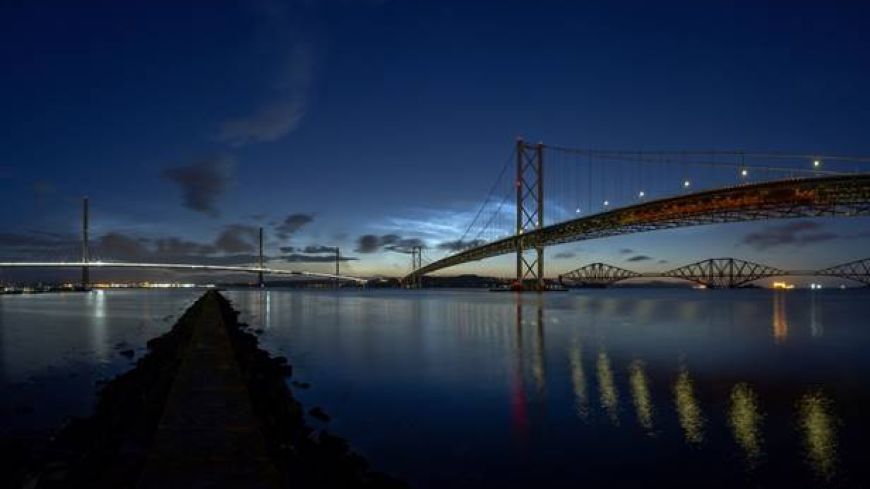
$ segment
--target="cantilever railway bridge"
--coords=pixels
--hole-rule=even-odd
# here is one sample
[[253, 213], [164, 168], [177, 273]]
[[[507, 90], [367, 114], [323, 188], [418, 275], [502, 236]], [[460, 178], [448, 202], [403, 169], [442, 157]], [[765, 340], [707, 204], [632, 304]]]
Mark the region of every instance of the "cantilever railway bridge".
[[662, 278], [687, 280], [711, 288], [735, 288], [743, 286], [760, 279], [784, 276], [821, 276], [842, 278], [858, 282], [870, 286], [870, 258], [855, 261], [819, 270], [785, 270], [749, 261], [732, 258], [716, 258], [701, 261], [660, 272], [649, 272], [641, 273], [600, 262], [592, 263], [558, 276], [560, 284], [572, 286], [599, 287], [609, 286], [621, 281], [639, 278]]
[[[579, 150], [528, 144], [520, 140], [515, 148], [516, 176], [512, 183], [501, 175], [511, 186], [498, 206], [493, 205], [499, 200], [488, 197], [475, 219], [459, 242], [468, 244], [466, 249], [415, 268], [405, 279], [410, 284], [418, 283], [422, 275], [461, 264], [512, 253], [516, 254], [516, 288], [544, 289], [544, 249], [553, 245], [625, 234], [700, 225], [791, 218], [870, 216], [870, 172], [863, 171], [870, 158], [776, 153], [715, 152], [636, 152]], [[554, 155], [545, 168], [545, 149]], [[545, 221], [545, 206], [549, 214], [556, 214], [556, 218]], [[515, 208], [504, 204], [515, 195]], [[576, 214], [570, 212], [576, 202]]]

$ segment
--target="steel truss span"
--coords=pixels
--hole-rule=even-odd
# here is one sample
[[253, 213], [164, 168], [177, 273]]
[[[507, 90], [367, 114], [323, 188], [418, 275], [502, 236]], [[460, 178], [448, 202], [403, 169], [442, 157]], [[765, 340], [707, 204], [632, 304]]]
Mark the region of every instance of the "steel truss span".
[[461, 264], [516, 252], [519, 238], [523, 241], [523, 247], [543, 247], [572, 242], [640, 232], [712, 224], [790, 218], [870, 216], [870, 174], [843, 175], [796, 179], [736, 186], [700, 192], [646, 202], [558, 223], [468, 249], [428, 264], [406, 276], [405, 280]]
[[365, 283], [366, 279], [356, 277], [323, 273], [274, 269], [258, 267], [229, 266], [217, 265], [146, 263], [90, 261], [86, 263], [80, 262], [0, 262], [0, 268], [77, 268], [81, 267], [92, 268], [121, 269], [119, 268], [173, 270], [226, 272], [292, 276], [298, 276], [333, 279]]
[[844, 278], [870, 285], [870, 258], [851, 262], [816, 271], [798, 270], [790, 271], [748, 261], [732, 258], [716, 258], [701, 261], [662, 272], [639, 273], [604, 263], [592, 263], [576, 269], [559, 276], [560, 283], [564, 285], [573, 285], [602, 287], [633, 278], [669, 278], [682, 279], [713, 288], [737, 288], [759, 279], [783, 276], [822, 276]]
[[821, 276], [830, 276], [849, 279], [863, 283], [870, 286], [870, 258], [857, 260], [818, 271], [814, 274]]
[[612, 284], [619, 281], [643, 276], [642, 274], [629, 270], [601, 262], [596, 262], [584, 266], [559, 276], [560, 283], [569, 282], [592, 286], [604, 286]]

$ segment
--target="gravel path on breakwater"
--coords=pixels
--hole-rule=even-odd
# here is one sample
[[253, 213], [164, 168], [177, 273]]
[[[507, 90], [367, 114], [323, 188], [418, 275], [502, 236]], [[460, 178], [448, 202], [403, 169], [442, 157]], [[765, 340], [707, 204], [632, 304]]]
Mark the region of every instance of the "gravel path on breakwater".
[[[230, 339], [237, 365], [249, 394], [251, 408], [261, 431], [268, 456], [280, 475], [281, 486], [331, 488], [406, 488], [404, 483], [369, 469], [364, 459], [350, 450], [346, 441], [325, 431], [317, 431], [305, 424], [302, 406], [293, 397], [285, 381], [292, 370], [283, 356], [274, 358], [258, 347], [258, 340], [237, 320], [238, 314], [218, 292], [210, 291], [190, 307], [169, 332], [148, 342], [148, 354], [141, 358], [134, 369], [113, 379], [102, 387], [95, 412], [90, 418], [72, 420], [62, 429], [40, 457], [40, 462], [24, 477], [20, 466], [0, 475], [7, 483], [20, 477], [20, 483], [3, 487], [24, 487], [40, 489], [69, 488], [136, 488], [154, 446], [155, 436], [176, 376], [192, 344], [192, 334], [198, 322], [215, 313], [204, 309], [218, 307]], [[215, 300], [204, 300], [210, 293]]]

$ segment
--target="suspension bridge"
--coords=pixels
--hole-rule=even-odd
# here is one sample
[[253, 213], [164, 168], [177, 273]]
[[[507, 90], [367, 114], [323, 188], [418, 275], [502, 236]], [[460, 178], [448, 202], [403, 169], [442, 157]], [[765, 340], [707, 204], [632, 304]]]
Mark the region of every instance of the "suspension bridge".
[[785, 270], [749, 261], [732, 258], [715, 258], [697, 262], [660, 272], [638, 272], [601, 262], [591, 263], [558, 276], [559, 284], [568, 286], [591, 287], [606, 287], [625, 280], [641, 278], [660, 278], [685, 280], [710, 288], [738, 288], [760, 279], [787, 276], [817, 276], [843, 278], [870, 286], [870, 258], [850, 262], [819, 270]]
[[[526, 143], [520, 139], [471, 223], [457, 242], [462, 249], [448, 256], [426, 263], [416, 253], [412, 271], [403, 278], [407, 284], [418, 285], [423, 275], [454, 266], [507, 254], [516, 254], [514, 289], [519, 290], [546, 290], [544, 248], [560, 244], [627, 234], [702, 225], [791, 218], [870, 216], [870, 172], [866, 171], [870, 157], [814, 154], [729, 151], [633, 151], [589, 150]], [[512, 163], [516, 169], [512, 179], [508, 170]]]

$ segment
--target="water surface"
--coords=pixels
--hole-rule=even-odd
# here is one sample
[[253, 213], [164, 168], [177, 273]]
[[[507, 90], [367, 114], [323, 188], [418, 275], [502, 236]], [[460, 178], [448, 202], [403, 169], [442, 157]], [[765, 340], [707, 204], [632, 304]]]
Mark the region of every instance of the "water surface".
[[[870, 327], [870, 294], [867, 290], [772, 291], [758, 290], [718, 291], [638, 289], [611, 289], [537, 295], [458, 291], [345, 290], [340, 291], [240, 290], [226, 293], [253, 328], [262, 329], [261, 339], [267, 350], [290, 357], [298, 381], [311, 382], [310, 389], [293, 388], [306, 407], [321, 406], [333, 417], [331, 423], [309, 422], [345, 437], [377, 467], [422, 488], [544, 485], [555, 487], [649, 485], [687, 487], [867, 487], [870, 476], [865, 439], [870, 430], [864, 413], [870, 411]], [[98, 382], [131, 368], [147, 340], [166, 331], [201, 291], [118, 290], [101, 292], [0, 297], [0, 434], [56, 430], [66, 416], [90, 414]], [[119, 353], [133, 349], [133, 360]]]
[[870, 293], [863, 290], [800, 291], [611, 289], [537, 295], [462, 291], [234, 291], [226, 293], [253, 328], [261, 328], [264, 347], [291, 358], [298, 380], [312, 383], [310, 389], [293, 389], [307, 407], [321, 405], [334, 419], [324, 427], [348, 438], [374, 465], [422, 488], [548, 485], [554, 487], [646, 485], [651, 482], [670, 487], [863, 487], [870, 485], [865, 437], [868, 433], [870, 350]]
[[[179, 315], [203, 292], [195, 290], [141, 290], [97, 290], [85, 293], [77, 292], [24, 295], [0, 295], [0, 435], [14, 434], [20, 436], [40, 435], [57, 430], [68, 416], [85, 416], [91, 413], [95, 402], [98, 383], [132, 368], [136, 358], [144, 353], [146, 341], [168, 330]], [[133, 349], [132, 359], [120, 353]]]

